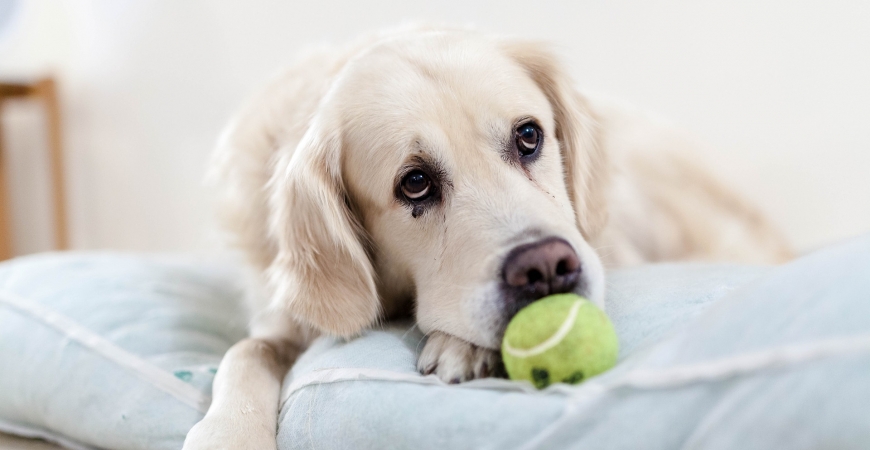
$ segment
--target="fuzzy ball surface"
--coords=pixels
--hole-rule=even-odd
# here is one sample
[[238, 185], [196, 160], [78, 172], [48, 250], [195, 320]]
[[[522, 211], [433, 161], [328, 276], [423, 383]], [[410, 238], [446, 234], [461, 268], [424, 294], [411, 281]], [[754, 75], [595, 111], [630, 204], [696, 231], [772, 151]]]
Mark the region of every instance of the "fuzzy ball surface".
[[511, 321], [506, 330], [502, 344], [502, 354], [505, 367], [511, 380], [527, 380], [540, 389], [559, 382], [574, 384], [612, 368], [616, 363], [618, 352], [618, 339], [612, 324], [604, 312], [585, 298], [574, 294], [555, 294], [536, 301], [521, 310]]

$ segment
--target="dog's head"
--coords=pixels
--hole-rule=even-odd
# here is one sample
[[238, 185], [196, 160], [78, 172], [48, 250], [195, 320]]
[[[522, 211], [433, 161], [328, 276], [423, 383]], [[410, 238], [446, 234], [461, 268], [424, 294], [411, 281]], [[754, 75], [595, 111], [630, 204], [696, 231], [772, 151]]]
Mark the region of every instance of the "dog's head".
[[339, 335], [351, 335], [376, 322], [381, 314], [403, 301], [415, 300], [417, 322], [424, 332], [438, 330], [487, 348], [498, 348], [506, 323], [523, 306], [547, 294], [574, 291], [601, 304], [604, 287], [602, 263], [587, 241], [597, 233], [606, 219], [602, 185], [606, 177], [606, 164], [594, 140], [594, 120], [553, 57], [538, 45], [489, 39], [468, 32], [425, 32], [400, 35], [374, 43], [346, 63], [332, 82], [297, 148], [277, 155], [270, 184], [270, 227], [278, 252], [268, 271], [276, 302], [286, 306], [294, 316], [318, 328]]

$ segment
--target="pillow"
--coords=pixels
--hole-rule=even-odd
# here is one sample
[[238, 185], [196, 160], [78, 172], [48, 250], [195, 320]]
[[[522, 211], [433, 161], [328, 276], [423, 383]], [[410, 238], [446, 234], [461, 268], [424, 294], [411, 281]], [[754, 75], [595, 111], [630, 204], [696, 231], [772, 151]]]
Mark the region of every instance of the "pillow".
[[[408, 323], [391, 324], [350, 341], [321, 337], [299, 360], [285, 381], [278, 436], [279, 449], [304, 448], [524, 448], [866, 448], [870, 441], [867, 423], [870, 315], [870, 235], [779, 268], [688, 264], [644, 266], [610, 273], [607, 308], [620, 337], [621, 351], [618, 367], [575, 387], [557, 384], [539, 392], [526, 384], [490, 379], [449, 386], [413, 370], [424, 337]], [[46, 437], [72, 448], [180, 448], [187, 430], [203, 416], [214, 370], [226, 348], [244, 335], [243, 316], [237, 306], [242, 296], [238, 274], [230, 267], [117, 254], [50, 254], [14, 260], [0, 265], [0, 431]]]
[[229, 266], [207, 265], [163, 258], [106, 253], [66, 253], [25, 257], [0, 264], [0, 431], [54, 441], [71, 448], [154, 449], [179, 449], [188, 430], [200, 419], [208, 407], [212, 377], [224, 352], [245, 334], [245, 322], [238, 306], [242, 294], [237, 275]]
[[321, 338], [300, 359], [285, 381], [278, 433], [279, 448], [358, 449], [401, 448], [433, 449], [498, 448], [548, 449], [555, 448], [614, 449], [767, 449], [870, 448], [870, 235], [777, 268], [677, 265], [649, 266], [612, 273], [608, 282], [607, 308], [623, 346], [617, 367], [574, 387], [558, 383], [538, 392], [529, 384], [497, 379], [483, 379], [457, 385], [446, 385], [433, 376], [421, 377], [414, 369], [423, 337], [409, 324], [393, 325], [348, 342]]

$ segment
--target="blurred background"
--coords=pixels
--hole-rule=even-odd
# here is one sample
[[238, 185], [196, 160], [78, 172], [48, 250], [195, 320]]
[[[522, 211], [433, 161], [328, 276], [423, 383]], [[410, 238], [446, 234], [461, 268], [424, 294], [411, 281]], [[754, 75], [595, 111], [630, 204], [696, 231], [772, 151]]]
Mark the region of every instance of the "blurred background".
[[[344, 41], [364, 32], [412, 21], [473, 25], [485, 31], [551, 41], [569, 66], [580, 88], [605, 93], [667, 118], [711, 145], [703, 157], [726, 179], [764, 208], [799, 250], [805, 251], [870, 229], [870, 2], [785, 0], [713, 2], [453, 0], [435, 2], [327, 0], [308, 2], [254, 0], [236, 1], [0, 0], [0, 83], [30, 83], [50, 75], [57, 81], [64, 151], [63, 186], [71, 248], [209, 252], [218, 247], [210, 194], [202, 182], [213, 146], [224, 124], [247, 96], [309, 44]], [[43, 105], [23, 98], [6, 100], [2, 109], [4, 169], [10, 197], [12, 252], [19, 254], [48, 249], [54, 246], [51, 172]]]

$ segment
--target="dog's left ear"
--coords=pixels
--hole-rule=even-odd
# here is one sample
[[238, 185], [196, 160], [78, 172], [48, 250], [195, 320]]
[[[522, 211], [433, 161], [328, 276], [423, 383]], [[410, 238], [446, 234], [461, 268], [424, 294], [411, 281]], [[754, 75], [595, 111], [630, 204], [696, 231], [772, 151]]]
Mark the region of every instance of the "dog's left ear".
[[322, 117], [316, 115], [296, 149], [279, 150], [269, 185], [270, 195], [270, 231], [276, 243], [276, 256], [267, 271], [272, 294], [272, 307], [289, 313], [298, 320], [317, 329], [339, 336], [352, 336], [378, 320], [381, 310], [372, 267], [366, 245], [366, 234], [352, 211], [341, 176], [341, 137], [337, 130], [322, 123]]
[[608, 165], [605, 153], [597, 141], [597, 121], [592, 114], [585, 98], [576, 91], [570, 78], [558, 62], [557, 58], [540, 43], [511, 41], [502, 43], [508, 55], [522, 66], [547, 97], [554, 113], [556, 138], [559, 142], [565, 169], [565, 177], [568, 193], [573, 203], [578, 227], [586, 239], [595, 238], [607, 222], [608, 214], [605, 196], [605, 185], [609, 180]]

